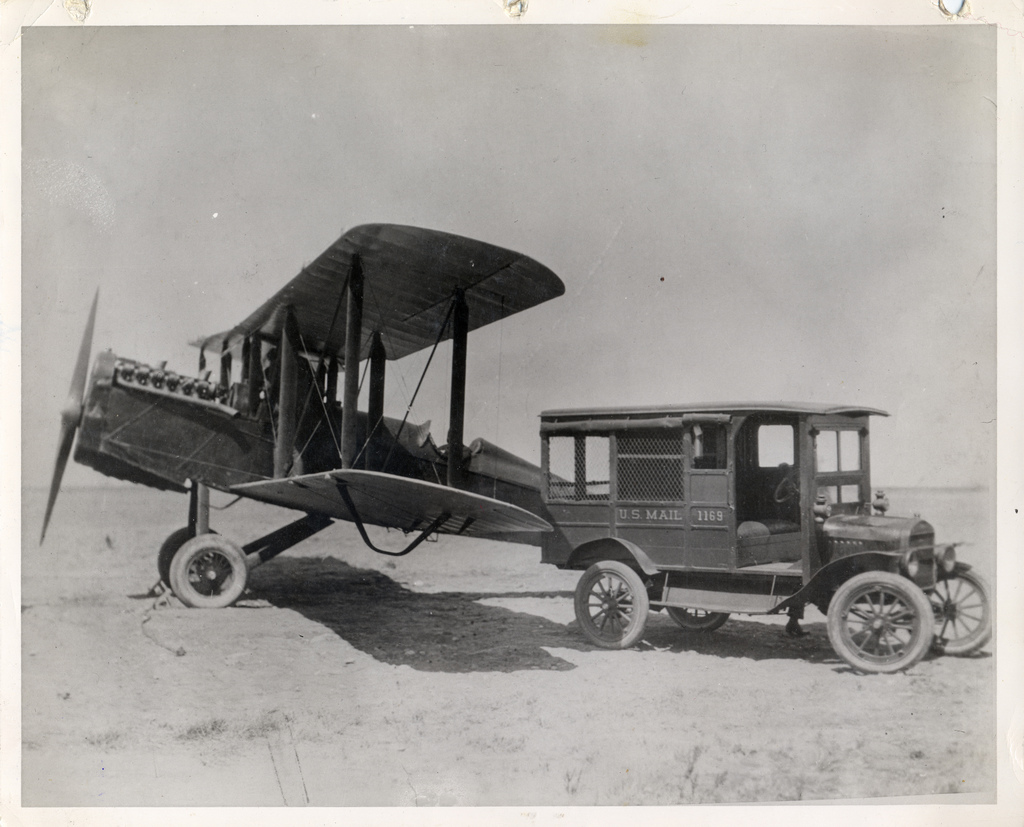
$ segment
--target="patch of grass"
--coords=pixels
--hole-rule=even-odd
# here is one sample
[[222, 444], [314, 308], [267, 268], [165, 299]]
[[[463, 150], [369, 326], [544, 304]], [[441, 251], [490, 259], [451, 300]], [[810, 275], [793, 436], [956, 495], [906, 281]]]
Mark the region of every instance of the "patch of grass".
[[695, 771], [697, 763], [705, 748], [698, 744], [693, 747], [689, 752], [677, 751], [674, 758], [683, 766], [679, 776], [678, 785], [679, 800], [683, 803], [693, 803], [696, 799], [698, 776]]
[[269, 713], [265, 713], [255, 720], [244, 725], [241, 729], [241, 736], [249, 740], [266, 737], [269, 733], [278, 731], [281, 727], [282, 719], [278, 716]]
[[829, 773], [836, 769], [839, 765], [841, 756], [838, 746], [833, 742], [826, 743], [819, 735], [814, 761], [814, 767], [818, 772]]
[[518, 735], [514, 737], [508, 737], [500, 734], [494, 741], [494, 748], [500, 752], [521, 752], [526, 745], [526, 735]]
[[520, 752], [525, 748], [526, 738], [521, 735], [516, 737], [506, 736], [497, 736], [485, 742], [481, 740], [475, 740], [470, 742], [502, 754], [508, 754]]
[[570, 795], [577, 795], [582, 774], [582, 767], [574, 769], [566, 770], [564, 777], [565, 790]]
[[116, 745], [122, 740], [123, 736], [121, 732], [114, 730], [109, 730], [103, 733], [88, 735], [85, 738], [86, 743], [94, 747], [108, 748]]
[[190, 726], [176, 736], [179, 741], [194, 741], [212, 737], [224, 734], [228, 729], [228, 724], [223, 718], [215, 718], [204, 722]]

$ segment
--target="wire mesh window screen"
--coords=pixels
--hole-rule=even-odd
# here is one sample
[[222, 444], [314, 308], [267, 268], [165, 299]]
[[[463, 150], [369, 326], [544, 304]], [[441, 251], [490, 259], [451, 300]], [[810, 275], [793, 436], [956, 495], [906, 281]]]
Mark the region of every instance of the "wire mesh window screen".
[[619, 500], [659, 501], [683, 501], [683, 444], [681, 431], [626, 434], [618, 436], [617, 476]]
[[548, 439], [548, 495], [551, 500], [608, 500], [610, 495], [610, 441], [609, 437], [589, 436], [553, 436]]

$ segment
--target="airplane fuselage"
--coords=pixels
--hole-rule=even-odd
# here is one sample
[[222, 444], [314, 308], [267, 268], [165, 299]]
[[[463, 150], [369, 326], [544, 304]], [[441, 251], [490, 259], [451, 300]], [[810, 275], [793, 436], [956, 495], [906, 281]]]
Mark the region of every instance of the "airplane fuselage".
[[[197, 482], [217, 490], [230, 492], [235, 486], [274, 478], [275, 412], [265, 400], [248, 400], [249, 389], [240, 382], [228, 387], [166, 372], [104, 351], [97, 357], [90, 377], [74, 460], [109, 476], [165, 490], [184, 492]], [[446, 450], [435, 446], [426, 428], [386, 417], [367, 441], [367, 414], [357, 411], [356, 433], [359, 444], [367, 446], [357, 459], [356, 467], [441, 484], [448, 474]], [[540, 468], [479, 439], [465, 450], [463, 490], [501, 500], [541, 514]], [[338, 439], [344, 414], [339, 404], [322, 400], [308, 388], [297, 417], [297, 437], [290, 475], [332, 471], [341, 467]], [[539, 542], [533, 536], [517, 538], [527, 542]]]

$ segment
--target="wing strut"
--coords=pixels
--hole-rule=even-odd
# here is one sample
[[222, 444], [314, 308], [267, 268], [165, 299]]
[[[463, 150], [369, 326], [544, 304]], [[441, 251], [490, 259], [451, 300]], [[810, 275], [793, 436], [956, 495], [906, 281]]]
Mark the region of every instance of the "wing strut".
[[290, 306], [283, 308], [284, 319], [281, 328], [280, 341], [278, 351], [278, 375], [279, 379], [278, 422], [274, 451], [274, 478], [284, 477], [291, 469], [296, 432], [296, 416], [298, 356], [295, 351], [294, 340], [296, 336], [294, 315]]
[[348, 297], [345, 338], [343, 399], [342, 404], [342, 430], [341, 441], [343, 470], [352, 468], [358, 449], [356, 429], [359, 388], [359, 363], [362, 327], [364, 279], [359, 254], [355, 252], [352, 256], [352, 262], [348, 285]]
[[463, 452], [468, 332], [469, 328], [469, 311], [463, 290], [456, 289], [454, 299], [453, 329], [452, 336], [452, 355], [447, 468], [447, 483], [450, 488], [461, 488], [464, 480], [464, 463]]
[[372, 550], [378, 553], [390, 556], [404, 556], [412, 551], [432, 534], [440, 528], [450, 519], [451, 515], [446, 512], [441, 514], [431, 522], [429, 526], [420, 533], [404, 550], [397, 552], [388, 551], [378, 548], [372, 543], [367, 534], [363, 523], [344, 483], [336, 482], [337, 489], [349, 512], [365, 544]]
[[365, 465], [368, 470], [377, 470], [380, 465], [379, 449], [376, 443], [371, 443], [370, 438], [378, 429], [384, 415], [384, 404], [386, 353], [379, 332], [374, 332], [370, 355], [370, 380], [368, 406], [368, 418], [367, 453]]

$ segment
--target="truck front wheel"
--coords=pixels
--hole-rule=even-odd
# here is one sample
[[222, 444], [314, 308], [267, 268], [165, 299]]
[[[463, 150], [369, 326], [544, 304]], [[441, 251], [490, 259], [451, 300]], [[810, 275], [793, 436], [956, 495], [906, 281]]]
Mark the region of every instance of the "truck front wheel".
[[645, 629], [649, 612], [649, 598], [643, 582], [637, 572], [624, 563], [616, 561], [601, 561], [588, 568], [579, 581], [575, 593], [575, 614], [585, 637], [593, 644], [606, 649], [623, 649], [631, 647], [641, 639]]
[[991, 636], [991, 611], [990, 590], [985, 580], [972, 571], [964, 570], [947, 579], [938, 581], [933, 592], [929, 595], [935, 617], [935, 630], [936, 642], [945, 654], [962, 656], [974, 653], [986, 644]]
[[833, 648], [842, 659], [857, 671], [868, 673], [892, 673], [910, 668], [924, 656], [932, 643], [934, 620], [932, 608], [925, 593], [910, 580], [889, 572], [871, 571], [854, 576], [841, 585], [831, 600], [827, 620], [828, 635]]

